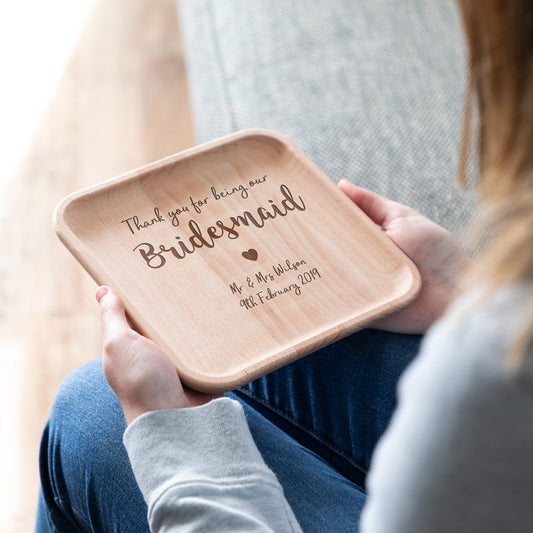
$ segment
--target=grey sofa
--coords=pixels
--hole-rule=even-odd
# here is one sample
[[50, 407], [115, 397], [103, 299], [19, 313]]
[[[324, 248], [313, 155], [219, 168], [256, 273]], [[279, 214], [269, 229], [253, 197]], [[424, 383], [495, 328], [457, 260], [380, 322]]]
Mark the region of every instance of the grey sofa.
[[336, 182], [343, 177], [395, 200], [410, 205], [450, 230], [461, 240], [461, 229], [473, 218], [476, 208], [475, 192], [461, 190], [455, 181], [461, 135], [465, 81], [465, 58], [463, 36], [456, 6], [453, 0], [177, 0], [186, 56], [187, 68], [197, 142], [204, 142], [240, 129], [255, 127], [277, 130], [294, 141]]

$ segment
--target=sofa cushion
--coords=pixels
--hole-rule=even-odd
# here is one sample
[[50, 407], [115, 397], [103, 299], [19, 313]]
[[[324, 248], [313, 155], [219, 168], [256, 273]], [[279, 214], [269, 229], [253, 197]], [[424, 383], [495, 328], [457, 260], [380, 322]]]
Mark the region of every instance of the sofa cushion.
[[461, 190], [456, 181], [462, 122], [465, 81], [465, 53], [460, 21], [453, 0], [414, 0], [407, 2], [392, 0], [316, 0], [310, 3], [291, 0], [178, 0], [179, 14], [186, 54], [187, 69], [197, 141], [204, 142], [240, 129], [258, 127], [276, 130], [292, 139], [336, 182], [344, 178], [415, 208], [462, 238], [461, 230], [473, 217], [476, 207], [475, 192]]

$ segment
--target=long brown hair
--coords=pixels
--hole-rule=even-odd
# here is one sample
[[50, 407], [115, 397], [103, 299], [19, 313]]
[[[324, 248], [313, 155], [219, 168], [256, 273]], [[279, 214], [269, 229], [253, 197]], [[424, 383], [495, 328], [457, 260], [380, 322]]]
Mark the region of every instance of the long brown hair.
[[[480, 194], [483, 224], [488, 228], [492, 240], [482, 253], [471, 275], [476, 282], [482, 282], [490, 292], [508, 283], [533, 280], [533, 0], [458, 0], [469, 51], [469, 67], [464, 134], [459, 180], [466, 184], [466, 170], [472, 130], [474, 104], [477, 104], [477, 132], [479, 160], [478, 190]], [[533, 335], [533, 307], [511, 351], [511, 355], [524, 354]]]

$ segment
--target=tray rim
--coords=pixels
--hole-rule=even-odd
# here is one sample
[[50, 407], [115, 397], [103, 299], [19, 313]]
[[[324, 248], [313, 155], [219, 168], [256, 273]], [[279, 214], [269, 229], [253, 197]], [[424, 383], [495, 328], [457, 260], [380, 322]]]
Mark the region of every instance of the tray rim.
[[[179, 358], [179, 366], [174, 358], [168, 355], [177, 368], [183, 382], [196, 390], [208, 392], [222, 392], [233, 389], [263, 374], [265, 368], [273, 369], [290, 363], [321, 347], [363, 328], [368, 322], [400, 309], [415, 299], [421, 288], [421, 278], [418, 270], [410, 258], [393, 242], [384, 235], [383, 242], [388, 242], [391, 249], [396, 249], [411, 277], [408, 289], [393, 299], [347, 320], [341, 320], [333, 326], [325, 325], [321, 330], [313, 332], [290, 347], [251, 362], [244, 371], [240, 368], [222, 375], [207, 375], [194, 370], [188, 361]], [[358, 211], [364, 218], [371, 222], [364, 212], [336, 187], [334, 182], [316, 165], [312, 159], [291, 140], [278, 132], [260, 128], [253, 128], [239, 131], [168, 156], [71, 193], [60, 200], [53, 212], [53, 225], [58, 238], [97, 284], [105, 283], [97, 261], [86, 258], [80, 249], [84, 246], [83, 240], [71, 229], [66, 221], [68, 209], [80, 199], [89, 198], [113, 187], [135, 180], [160, 169], [194, 157], [199, 154], [236, 142], [244, 138], [265, 137], [278, 141], [284, 148], [296, 153], [315, 178], [319, 180], [336, 195], [337, 200]], [[127, 295], [121, 295], [129, 318], [140, 333], [145, 334], [136, 317], [143, 316]]]

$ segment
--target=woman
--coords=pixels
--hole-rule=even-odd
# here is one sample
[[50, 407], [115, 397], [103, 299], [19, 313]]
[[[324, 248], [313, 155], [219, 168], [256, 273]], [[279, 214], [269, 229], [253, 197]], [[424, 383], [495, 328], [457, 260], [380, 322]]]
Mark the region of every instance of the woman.
[[[98, 289], [104, 343], [103, 372], [115, 395], [104, 380], [100, 361], [90, 362], [67, 379], [60, 389], [40, 448], [42, 485], [37, 531], [148, 531], [148, 521], [152, 531], [346, 531], [385, 532], [526, 531], [533, 523], [530, 503], [533, 492], [533, 343], [533, 7], [528, 0], [461, 0], [460, 5], [470, 51], [470, 80], [463, 159], [468, 151], [471, 100], [475, 97], [479, 110], [479, 189], [491, 242], [475, 266], [471, 265], [449, 233], [408, 208], [342, 181], [340, 187], [416, 263], [423, 277], [422, 293], [412, 305], [365, 330], [279, 370], [221, 399], [184, 390], [172, 365], [159, 348], [130, 329], [120, 297], [105, 286]], [[421, 336], [427, 329], [419, 354], [399, 382], [399, 404], [389, 425], [398, 377], [418, 352]], [[450, 304], [460, 277], [462, 289], [458, 299]], [[127, 454], [121, 446], [124, 417], [128, 426], [124, 436]]]

